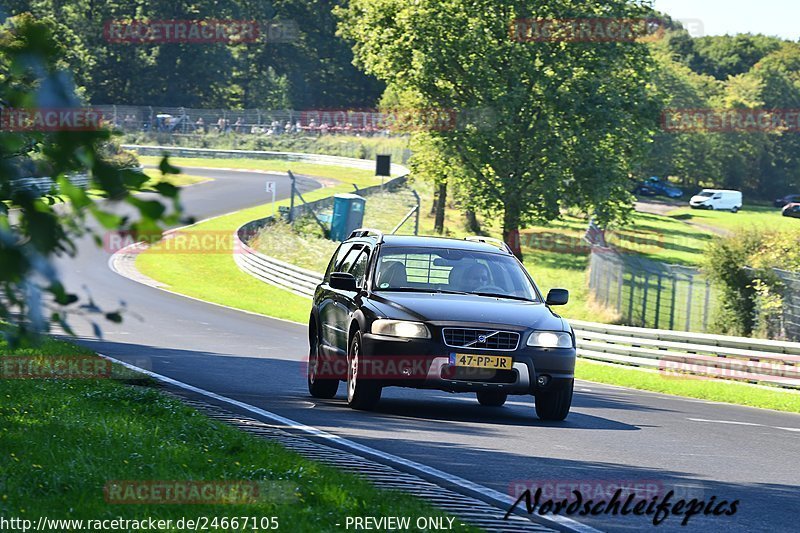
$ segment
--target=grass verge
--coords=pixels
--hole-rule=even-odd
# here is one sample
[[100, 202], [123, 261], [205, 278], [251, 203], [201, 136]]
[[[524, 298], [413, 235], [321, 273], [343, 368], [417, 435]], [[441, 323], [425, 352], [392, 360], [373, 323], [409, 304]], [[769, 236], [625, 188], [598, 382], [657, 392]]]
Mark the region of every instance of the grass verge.
[[[277, 517], [279, 528], [295, 531], [339, 531], [346, 516], [445, 516], [423, 502], [403, 494], [382, 492], [361, 479], [305, 459], [275, 443], [271, 443], [212, 420], [150, 386], [134, 386], [111, 379], [10, 379], [7, 370], [0, 380], [0, 454], [3, 466], [0, 470], [0, 516], [32, 520], [35, 526], [40, 516], [52, 519], [172, 519], [173, 525], [162, 530], [181, 531], [174, 523], [181, 518]], [[124, 480], [138, 482], [191, 481], [197, 484], [227, 482], [254, 484], [259, 492], [254, 501], [219, 503], [115, 503], [107, 501], [103, 489], [111, 482]], [[0, 343], [0, 362], [6, 370], [15, 356], [72, 357], [93, 355], [86, 350], [61, 341], [47, 340], [41, 348], [12, 351]], [[69, 530], [82, 528], [50, 523], [46, 530]], [[209, 531], [227, 531], [241, 528], [220, 523]], [[456, 530], [466, 530], [455, 521]]]
[[[380, 182], [375, 180], [374, 171], [283, 160], [284, 159], [249, 159], [192, 158], [170, 157], [169, 162], [178, 168], [186, 167], [225, 168], [281, 172], [289, 170], [296, 174], [300, 174], [333, 179], [363, 187], [373, 185]], [[148, 156], [138, 156], [142, 165], [158, 165], [162, 157]], [[350, 186], [347, 192], [352, 192], [354, 187]]]
[[159, 171], [154, 169], [145, 169], [144, 173], [151, 179], [143, 185], [144, 190], [156, 190], [152, 187], [161, 182], [166, 182], [178, 187], [187, 186], [205, 182], [213, 180], [211, 178], [196, 176], [189, 174], [163, 174]]
[[772, 206], [746, 205], [736, 214], [726, 211], [695, 210], [688, 207], [683, 207], [669, 212], [668, 216], [680, 221], [691, 222], [728, 231], [734, 231], [740, 229], [756, 228], [760, 227], [772, 229], [783, 227], [798, 227], [800, 221], [787, 217], [783, 217], [780, 209]]
[[579, 359], [576, 369], [576, 378], [589, 381], [698, 399], [791, 412], [800, 413], [800, 393], [727, 381], [719, 381], [710, 379], [669, 376], [660, 373], [631, 368], [626, 368], [587, 360]]
[[[172, 253], [163, 244], [157, 244], [137, 257], [136, 266], [139, 271], [165, 285], [169, 290], [197, 298], [245, 310], [303, 323], [308, 320], [311, 305], [308, 300], [259, 281], [241, 272], [233, 261], [231, 247], [219, 249], [212, 253]], [[248, 221], [263, 217], [270, 210], [270, 206], [257, 206], [200, 223], [188, 230], [200, 234], [231, 233]], [[352, 183], [361, 186], [369, 186], [380, 182], [373, 176], [356, 175], [361, 172], [356, 170], [354, 174], [335, 186], [314, 190], [303, 195], [307, 202], [341, 192], [352, 192]], [[235, 160], [193, 159], [195, 166], [206, 165], [207, 161], [216, 162], [221, 166], [228, 164], [241, 163], [242, 168], [252, 168], [266, 161], [257, 160], [243, 161]], [[330, 171], [341, 177], [340, 172], [347, 169], [314, 165], [314, 175], [326, 175], [331, 178]], [[281, 200], [276, 205], [289, 205], [289, 200]], [[173, 160], [173, 164], [179, 165], [184, 164]]]

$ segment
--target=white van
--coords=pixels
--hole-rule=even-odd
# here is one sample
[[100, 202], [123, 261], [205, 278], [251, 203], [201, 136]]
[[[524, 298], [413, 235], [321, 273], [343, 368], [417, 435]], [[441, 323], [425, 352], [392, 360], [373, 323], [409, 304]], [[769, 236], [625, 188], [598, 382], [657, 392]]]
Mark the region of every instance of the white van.
[[709, 189], [705, 189], [690, 199], [689, 205], [694, 209], [729, 210], [734, 213], [738, 212], [742, 206], [742, 195], [741, 191]]

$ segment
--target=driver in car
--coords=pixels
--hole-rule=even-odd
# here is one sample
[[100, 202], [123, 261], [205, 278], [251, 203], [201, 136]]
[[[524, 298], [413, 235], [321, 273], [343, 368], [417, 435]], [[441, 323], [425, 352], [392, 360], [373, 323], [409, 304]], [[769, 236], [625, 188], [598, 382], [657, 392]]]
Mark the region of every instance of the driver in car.
[[465, 278], [465, 289], [475, 291], [490, 285], [490, 274], [488, 268], [482, 264], [478, 263], [473, 265], [467, 270]]

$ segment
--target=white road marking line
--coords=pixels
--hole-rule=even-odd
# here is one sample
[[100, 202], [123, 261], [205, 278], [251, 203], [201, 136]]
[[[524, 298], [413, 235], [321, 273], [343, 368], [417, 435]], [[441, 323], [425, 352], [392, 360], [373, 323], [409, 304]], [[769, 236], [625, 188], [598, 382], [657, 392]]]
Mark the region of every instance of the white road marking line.
[[[491, 500], [502, 509], [506, 509], [516, 500], [511, 496], [426, 465], [366, 446], [350, 440], [262, 409], [179, 381], [136, 366], [103, 354], [98, 355], [127, 368], [172, 385], [245, 410], [315, 437], [334, 442], [341, 447], [386, 460], [435, 478], [463, 488], [469, 491], [480, 494]], [[566, 517], [554, 515], [552, 516], [539, 516], [543, 521], [552, 522], [576, 532], [585, 533], [602, 533], [600, 530]]]
[[785, 431], [800, 432], [800, 428], [792, 428], [786, 427], [772, 426], [761, 424], [735, 421], [719, 420], [714, 420], [695, 418], [687, 418], [687, 420], [698, 422], [717, 423], [721, 424], [763, 427], [767, 428], [785, 430]]

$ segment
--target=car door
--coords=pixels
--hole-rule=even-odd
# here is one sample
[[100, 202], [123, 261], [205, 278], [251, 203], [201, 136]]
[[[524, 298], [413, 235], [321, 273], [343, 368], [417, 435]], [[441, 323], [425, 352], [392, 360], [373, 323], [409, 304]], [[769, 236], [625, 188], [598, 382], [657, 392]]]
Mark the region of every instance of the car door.
[[347, 347], [347, 341], [346, 334], [348, 333], [352, 317], [362, 304], [362, 296], [366, 287], [371, 254], [371, 248], [366, 244], [361, 250], [354, 260], [348, 271], [351, 274], [355, 277], [358, 291], [354, 293], [343, 293], [341, 300], [344, 310], [342, 329], [345, 334], [344, 341], [345, 345], [344, 348], [346, 354]]
[[[335, 354], [342, 355], [347, 354], [348, 331], [351, 313], [355, 305], [354, 299], [358, 293], [330, 288], [332, 303], [329, 308], [330, 314], [330, 321], [328, 325], [328, 333], [330, 341], [330, 347]], [[352, 268], [366, 246], [362, 244], [355, 244], [334, 271], [351, 273]]]
[[317, 305], [320, 323], [320, 345], [323, 351], [330, 353], [336, 351], [335, 348], [337, 344], [337, 328], [336, 324], [337, 318], [337, 303], [338, 293], [331, 288], [329, 284], [331, 273], [338, 271], [344, 260], [353, 247], [353, 243], [343, 243], [337, 250], [332, 259], [326, 272], [323, 282], [320, 287], [320, 293], [317, 299]]

